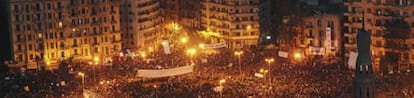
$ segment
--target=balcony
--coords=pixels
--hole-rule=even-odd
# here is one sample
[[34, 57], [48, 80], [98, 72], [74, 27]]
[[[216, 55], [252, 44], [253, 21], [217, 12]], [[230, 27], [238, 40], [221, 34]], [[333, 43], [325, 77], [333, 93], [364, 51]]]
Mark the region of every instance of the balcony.
[[111, 23], [114, 24], [119, 23], [115, 20], [111, 20]]
[[121, 40], [112, 40], [113, 45], [115, 43], [121, 43], [123, 41]]
[[13, 10], [14, 13], [19, 13], [19, 10]]
[[91, 44], [95, 46], [98, 45], [100, 44], [97, 42], [94, 42]]
[[58, 7], [53, 9], [56, 11], [61, 11], [65, 8], [63, 7]]
[[37, 48], [39, 49], [35, 49], [35, 51], [40, 52], [44, 51], [44, 48]]
[[112, 14], [116, 14], [116, 11], [112, 10], [109, 12]]

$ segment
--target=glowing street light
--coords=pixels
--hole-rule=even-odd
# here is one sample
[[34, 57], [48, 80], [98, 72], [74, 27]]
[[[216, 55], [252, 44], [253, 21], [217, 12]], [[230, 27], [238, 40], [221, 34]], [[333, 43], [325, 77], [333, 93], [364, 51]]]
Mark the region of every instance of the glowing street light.
[[144, 60], [145, 59], [147, 55], [146, 54], [145, 52], [141, 52], [141, 56]]
[[153, 87], [155, 91], [155, 98], [158, 98], [157, 91], [157, 85], [153, 85]]
[[236, 51], [233, 53], [237, 56], [238, 56], [239, 69], [239, 73], [241, 77], [241, 56], [243, 53], [243, 51]]
[[196, 50], [193, 48], [189, 48], [191, 49], [187, 49], [186, 51], [189, 56], [190, 54], [190, 61], [192, 61], [193, 55], [197, 54], [196, 53]]
[[168, 42], [167, 41], [163, 41], [161, 44], [165, 46], [166, 45], [168, 45]]
[[94, 56], [93, 60], [94, 62], [98, 62], [99, 61], [99, 57], [98, 56]]
[[201, 43], [200, 45], [199, 43], [199, 48], [204, 49], [205, 48], [205, 44]]
[[294, 58], [297, 59], [301, 59], [302, 57], [302, 55], [301, 54], [296, 52], [295, 54], [294, 52]]
[[148, 50], [150, 53], [154, 52], [154, 48], [152, 47], [148, 47]]
[[46, 65], [49, 66], [51, 64], [50, 61], [46, 61]]
[[220, 79], [219, 81], [219, 85], [221, 85], [225, 83], [226, 81], [226, 79]]
[[186, 43], [188, 42], [188, 38], [184, 37], [180, 39], [181, 43], [185, 44]]
[[189, 55], [194, 55], [196, 52], [196, 50], [192, 48], [190, 49], [188, 49], [187, 52]]

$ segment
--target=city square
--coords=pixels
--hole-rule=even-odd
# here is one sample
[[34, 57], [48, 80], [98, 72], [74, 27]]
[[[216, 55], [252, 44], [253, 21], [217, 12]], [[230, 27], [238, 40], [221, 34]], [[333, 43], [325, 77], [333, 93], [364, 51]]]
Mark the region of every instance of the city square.
[[4, 48], [0, 48], [0, 97], [9, 98], [145, 98], [409, 98], [414, 97], [414, 51], [414, 36], [412, 32], [414, 25], [413, 0], [1, 0], [0, 4], [1, 10], [0, 21], [8, 24], [0, 27], [1, 41]]

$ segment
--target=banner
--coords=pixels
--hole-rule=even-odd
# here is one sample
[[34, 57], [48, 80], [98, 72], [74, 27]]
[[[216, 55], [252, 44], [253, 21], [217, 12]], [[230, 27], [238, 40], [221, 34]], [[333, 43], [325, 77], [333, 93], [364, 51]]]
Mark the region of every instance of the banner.
[[171, 53], [168, 40], [164, 40], [162, 43], [164, 49], [164, 53], [167, 54], [171, 54]]
[[219, 48], [226, 47], [228, 46], [224, 43], [218, 43], [216, 44], [208, 44], [204, 45], [203, 49], [214, 49]]
[[331, 32], [332, 32], [330, 27], [327, 27], [326, 30], [326, 41], [327, 45], [326, 49], [331, 49], [332, 45], [332, 40], [331, 35], [332, 37]]
[[283, 51], [279, 51], [278, 54], [279, 57], [288, 58], [288, 53]]
[[348, 68], [352, 70], [355, 70], [356, 64], [358, 53], [356, 52], [350, 52], [350, 55], [348, 61]]
[[190, 73], [192, 73], [194, 69], [194, 65], [189, 65], [181, 67], [180, 67], [168, 69], [154, 70], [156, 69], [152, 70], [138, 70], [138, 77], [139, 77], [156, 78], [172, 76], [180, 75]]
[[324, 48], [316, 47], [309, 47], [310, 51], [311, 54], [314, 55], [323, 55], [324, 51]]

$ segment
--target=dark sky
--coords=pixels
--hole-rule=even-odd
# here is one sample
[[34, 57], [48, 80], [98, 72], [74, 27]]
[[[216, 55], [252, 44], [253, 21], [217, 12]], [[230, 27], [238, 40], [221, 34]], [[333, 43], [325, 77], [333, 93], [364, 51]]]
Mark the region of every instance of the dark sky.
[[11, 56], [10, 49], [11, 49], [10, 44], [9, 32], [8, 27], [9, 27], [8, 20], [7, 1], [9, 0], [0, 0], [0, 46], [0, 63], [3, 63], [4, 60], [9, 60], [11, 59], [10, 54]]

